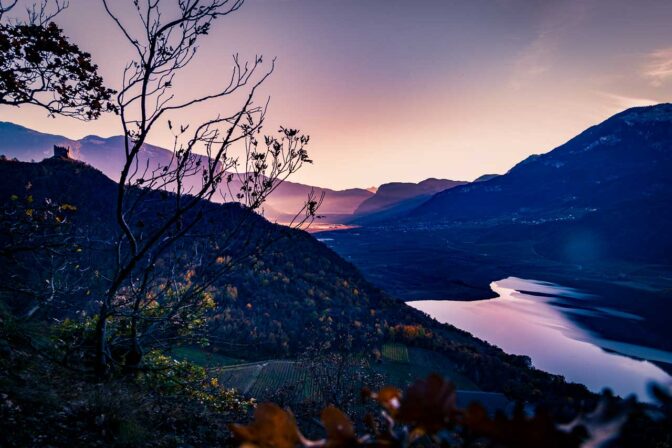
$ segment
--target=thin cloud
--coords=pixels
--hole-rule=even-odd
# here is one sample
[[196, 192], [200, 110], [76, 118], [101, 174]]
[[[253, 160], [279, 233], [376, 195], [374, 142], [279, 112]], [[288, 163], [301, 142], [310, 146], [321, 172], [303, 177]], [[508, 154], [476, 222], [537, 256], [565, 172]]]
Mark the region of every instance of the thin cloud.
[[650, 106], [659, 103], [659, 101], [647, 98], [640, 98], [604, 92], [597, 92], [607, 100], [605, 106], [613, 113], [634, 107], [641, 106]]
[[551, 66], [551, 57], [556, 45], [555, 39], [550, 33], [542, 32], [520, 55], [516, 63], [516, 72], [520, 75], [534, 77], [542, 74], [550, 70]]
[[514, 63], [510, 85], [515, 89], [519, 89], [528, 82], [544, 75], [551, 71], [555, 62], [556, 54], [562, 45], [564, 38], [587, 19], [593, 0], [568, 0], [563, 2], [549, 3], [539, 23], [536, 36], [527, 46], [522, 49]]
[[642, 75], [649, 80], [652, 86], [659, 87], [666, 83], [668, 80], [672, 79], [672, 47], [668, 48], [662, 49], [651, 52], [647, 56], [648, 61], [643, 68]]

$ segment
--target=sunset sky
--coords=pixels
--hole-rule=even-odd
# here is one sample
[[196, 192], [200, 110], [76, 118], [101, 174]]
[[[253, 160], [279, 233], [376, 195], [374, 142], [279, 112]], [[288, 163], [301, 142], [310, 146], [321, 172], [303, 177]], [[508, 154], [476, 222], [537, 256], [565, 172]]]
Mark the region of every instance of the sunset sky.
[[[198, 57], [175, 85], [180, 92], [199, 93], [215, 90], [228, 77], [232, 53], [238, 52], [243, 59], [258, 54], [277, 58], [277, 68], [262, 94], [271, 96], [268, 132], [280, 124], [300, 128], [312, 136], [310, 151], [315, 164], [297, 175], [294, 180], [332, 188], [367, 187], [391, 181], [419, 181], [430, 176], [468, 181], [484, 173], [502, 173], [529, 154], [546, 152], [590, 126], [627, 107], [672, 101], [672, 0], [247, 0], [241, 10], [218, 21], [211, 34], [202, 40]], [[71, 0], [71, 6], [56, 20], [73, 40], [92, 54], [108, 84], [116, 88], [131, 51], [97, 0]], [[77, 138], [91, 134], [106, 136], [121, 134], [117, 117], [107, 116], [90, 124], [65, 118], [48, 119], [41, 110], [0, 108], [0, 121], [11, 121], [41, 131]], [[226, 105], [219, 103], [194, 109], [175, 120], [185, 122], [212, 117]], [[171, 136], [163, 126], [154, 135], [150, 142], [168, 147]], [[130, 0], [112, 0], [114, 7]]]

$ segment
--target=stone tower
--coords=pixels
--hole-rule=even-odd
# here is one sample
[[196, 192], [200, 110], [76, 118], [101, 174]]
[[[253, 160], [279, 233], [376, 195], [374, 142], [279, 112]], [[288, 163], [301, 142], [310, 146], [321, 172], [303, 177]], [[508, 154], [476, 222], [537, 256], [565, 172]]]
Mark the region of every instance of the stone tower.
[[71, 151], [69, 147], [65, 147], [56, 145], [54, 145], [53, 150], [54, 154], [53, 156], [54, 158], [58, 158], [71, 159]]

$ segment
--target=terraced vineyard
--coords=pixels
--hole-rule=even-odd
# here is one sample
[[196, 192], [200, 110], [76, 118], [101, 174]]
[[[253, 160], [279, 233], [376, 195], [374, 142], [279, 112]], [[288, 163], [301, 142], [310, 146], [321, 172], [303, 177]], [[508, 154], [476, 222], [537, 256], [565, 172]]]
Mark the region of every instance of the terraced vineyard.
[[[299, 361], [287, 360], [271, 360], [249, 363], [219, 355], [212, 355], [207, 352], [191, 349], [180, 349], [177, 355], [209, 368], [218, 378], [221, 384], [236, 389], [241, 393], [261, 400], [276, 399], [280, 395], [289, 402], [301, 402], [318, 397], [319, 391], [306, 368]], [[411, 347], [396, 342], [382, 345], [382, 361], [371, 366], [375, 371], [383, 375], [385, 383], [400, 387], [404, 387], [416, 380], [435, 372], [440, 374], [454, 382], [460, 390], [479, 390], [472, 382], [456, 370], [452, 362], [442, 354], [428, 350]]]
[[280, 393], [286, 394], [288, 399], [299, 402], [314, 398], [318, 395], [318, 391], [308, 373], [298, 362], [292, 361], [270, 361], [264, 364], [262, 371], [249, 393], [255, 397], [268, 397]]
[[266, 399], [283, 393], [288, 400], [299, 402], [316, 397], [319, 393], [308, 372], [297, 361], [277, 360], [270, 360], [262, 362], [222, 367], [213, 370], [217, 375], [221, 384], [236, 389], [242, 393], [260, 399]]
[[409, 363], [409, 355], [407, 347], [403, 344], [395, 343], [388, 343], [383, 345], [382, 350], [382, 356], [388, 360], [398, 362], [405, 363]]
[[243, 364], [245, 365], [217, 368], [215, 371], [218, 377], [220, 384], [236, 389], [241, 393], [248, 396], [264, 368], [263, 364]]

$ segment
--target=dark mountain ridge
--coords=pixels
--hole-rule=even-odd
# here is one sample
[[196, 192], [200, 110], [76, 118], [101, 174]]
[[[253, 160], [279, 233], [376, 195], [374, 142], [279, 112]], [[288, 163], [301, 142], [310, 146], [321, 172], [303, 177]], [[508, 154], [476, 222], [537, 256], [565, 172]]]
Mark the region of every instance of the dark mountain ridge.
[[672, 262], [672, 238], [664, 229], [672, 225], [672, 215], [669, 211], [672, 196], [672, 104], [628, 109], [587, 130], [563, 145], [545, 154], [530, 156], [503, 175], [486, 181], [460, 186], [437, 194], [405, 216], [406, 222], [421, 222], [428, 225], [475, 226], [485, 228], [480, 238], [492, 242], [523, 238], [535, 241], [539, 248], [554, 256], [574, 262], [592, 256], [602, 259], [617, 257], [643, 261]]
[[653, 197], [657, 194], [669, 195], [669, 176], [672, 158], [672, 103], [655, 106], [629, 109], [585, 131], [565, 144], [545, 154], [531, 156], [515, 166], [507, 173], [482, 183], [474, 183], [437, 194], [431, 200], [409, 213], [409, 217], [426, 220], [459, 221], [483, 219], [510, 219], [543, 214], [563, 214], [571, 210], [581, 215], [592, 209], [626, 200]]
[[[263, 268], [252, 261], [247, 262], [217, 283], [217, 299], [228, 303], [225, 312], [232, 322], [220, 329], [221, 337], [234, 338], [249, 344], [257, 344], [269, 351], [293, 351], [302, 340], [298, 333], [305, 333], [316, 316], [326, 313], [337, 323], [349, 326], [363, 314], [385, 303], [389, 305], [397, 303], [366, 283], [355, 268], [305, 232], [270, 223], [257, 214], [245, 210], [236, 203], [220, 204], [202, 201], [198, 209], [206, 217], [196, 226], [195, 233], [211, 233], [224, 241], [246, 214], [245, 227], [238, 239], [247, 241], [274, 241], [261, 259]], [[117, 188], [115, 183], [101, 172], [80, 161], [49, 158], [36, 164], [6, 160], [0, 160], [0, 203], [11, 208], [12, 202], [30, 196], [30, 204], [42, 204], [46, 199], [75, 206], [77, 210], [70, 219], [78, 235], [88, 241], [97, 241], [91, 256], [96, 269], [104, 273], [114, 256], [113, 243], [117, 230], [113, 206]], [[148, 228], [152, 219], [171, 205], [159, 191], [153, 192], [144, 200], [143, 227]], [[72, 311], [88, 306], [82, 297], [73, 297], [69, 307]], [[292, 319], [279, 325], [280, 320], [263, 318], [268, 313]], [[236, 300], [231, 300], [226, 292], [233, 286], [236, 290]], [[231, 248], [231, 257], [237, 257], [238, 245]], [[31, 300], [16, 296], [12, 301]], [[5, 265], [6, 274], [11, 270]], [[253, 308], [246, 307], [253, 302]]]
[[473, 182], [482, 182], [490, 180], [499, 176], [501, 175], [497, 174], [484, 174], [475, 179]]
[[[0, 122], [0, 154], [23, 161], [38, 161], [51, 156], [51, 149], [53, 145], [67, 146], [71, 148], [73, 157], [99, 169], [113, 180], [117, 180], [123, 165], [123, 136], [102, 137], [90, 135], [78, 140], [74, 140], [62, 136], [42, 133], [8, 122]], [[318, 197], [324, 193], [325, 198], [319, 213], [325, 215], [351, 215], [360, 203], [374, 195], [369, 190], [356, 188], [343, 190], [335, 190], [286, 181], [281, 184], [272, 194], [265, 205], [265, 215], [272, 220], [288, 220], [300, 211], [311, 190]], [[168, 166], [173, 163], [171, 150], [145, 143], [138, 157], [138, 165], [152, 168]], [[215, 195], [212, 200], [217, 200], [220, 195]], [[236, 190], [236, 184], [231, 187]]]

